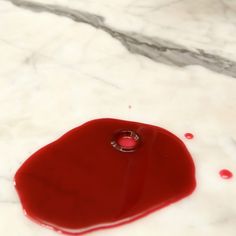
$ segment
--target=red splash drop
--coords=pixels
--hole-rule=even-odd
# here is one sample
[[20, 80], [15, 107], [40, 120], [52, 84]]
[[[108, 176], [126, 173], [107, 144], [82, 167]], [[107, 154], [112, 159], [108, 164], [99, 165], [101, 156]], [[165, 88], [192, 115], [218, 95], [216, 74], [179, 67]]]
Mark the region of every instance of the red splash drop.
[[195, 136], [191, 133], [185, 133], [184, 137], [185, 135], [185, 138], [189, 139], [193, 139], [194, 137]]
[[222, 178], [225, 179], [231, 179], [233, 177], [233, 173], [230, 171], [226, 169], [222, 169], [219, 173]]

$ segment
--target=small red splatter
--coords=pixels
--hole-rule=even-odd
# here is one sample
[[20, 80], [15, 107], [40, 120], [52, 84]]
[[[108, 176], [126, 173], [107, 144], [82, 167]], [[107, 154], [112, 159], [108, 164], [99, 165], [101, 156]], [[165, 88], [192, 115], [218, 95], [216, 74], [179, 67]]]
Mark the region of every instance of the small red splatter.
[[231, 179], [233, 177], [233, 173], [230, 171], [226, 169], [222, 169], [219, 173], [222, 178], [225, 179]]
[[191, 133], [185, 133], [184, 137], [185, 135], [185, 138], [189, 139], [193, 139], [194, 137], [195, 136]]

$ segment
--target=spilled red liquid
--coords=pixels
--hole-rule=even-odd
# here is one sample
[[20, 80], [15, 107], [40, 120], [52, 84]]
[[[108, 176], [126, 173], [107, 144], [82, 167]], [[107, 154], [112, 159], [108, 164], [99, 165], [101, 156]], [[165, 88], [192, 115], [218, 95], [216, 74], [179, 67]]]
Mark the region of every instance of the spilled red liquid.
[[[184, 144], [176, 136], [161, 128], [139, 123], [110, 119], [100, 119], [91, 121], [70, 131], [54, 142], [41, 149], [34, 154], [20, 167], [15, 176], [16, 188], [27, 216], [39, 223], [68, 234], [80, 234], [99, 229], [112, 227], [133, 221], [188, 196], [194, 191], [196, 184], [194, 163]], [[131, 152], [120, 151], [111, 143], [114, 138], [114, 134], [128, 130], [138, 141], [140, 145], [134, 146], [133, 140], [119, 144], [122, 145], [130, 145], [136, 149]]]
[[191, 133], [185, 133], [184, 137], [185, 135], [185, 138], [189, 139], [193, 139], [194, 137], [195, 136]]
[[224, 179], [231, 179], [233, 177], [233, 173], [230, 171], [226, 169], [224, 169], [219, 172], [220, 176]]

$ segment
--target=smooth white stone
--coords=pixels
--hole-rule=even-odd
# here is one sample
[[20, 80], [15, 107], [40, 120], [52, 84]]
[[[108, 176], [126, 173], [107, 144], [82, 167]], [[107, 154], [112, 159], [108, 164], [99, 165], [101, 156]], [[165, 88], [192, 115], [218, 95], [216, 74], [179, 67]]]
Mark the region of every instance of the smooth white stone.
[[[95, 232], [88, 235], [103, 236], [118, 236], [122, 235], [133, 236], [197, 236], [201, 235], [212, 236], [235, 236], [236, 228], [236, 179], [226, 180], [221, 179], [218, 173], [222, 168], [229, 168], [236, 176], [236, 153], [235, 149], [236, 131], [236, 80], [210, 71], [199, 66], [191, 66], [184, 68], [172, 67], [156, 63], [144, 57], [131, 54], [117, 41], [104, 32], [87, 25], [74, 22], [64, 17], [59, 17], [45, 13], [35, 13], [18, 8], [5, 1], [0, 1], [0, 106], [1, 110], [0, 121], [0, 235], [9, 236], [21, 235], [26, 236], [50, 236], [59, 234], [42, 227], [27, 219], [24, 215], [13, 185], [13, 178], [17, 169], [30, 155], [43, 146], [59, 137], [70, 129], [92, 119], [108, 117], [148, 123], [166, 128], [178, 135], [186, 144], [193, 156], [196, 166], [198, 187], [195, 192], [189, 197], [133, 223], [120, 227]], [[192, 140], [185, 140], [184, 132], [192, 132], [196, 137]], [[93, 1], [88, 1], [88, 7]]]

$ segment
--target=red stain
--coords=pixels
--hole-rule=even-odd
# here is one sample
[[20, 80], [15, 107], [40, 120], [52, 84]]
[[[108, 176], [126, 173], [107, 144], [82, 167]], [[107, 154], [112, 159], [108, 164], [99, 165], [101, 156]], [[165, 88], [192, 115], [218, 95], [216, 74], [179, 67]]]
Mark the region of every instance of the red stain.
[[[15, 176], [16, 188], [22, 204], [27, 216], [33, 220], [61, 232], [78, 235], [103, 228], [115, 227], [138, 219], [152, 212], [185, 198], [193, 192], [196, 186], [194, 164], [190, 154], [181, 140], [168, 131], [158, 127], [140, 123], [110, 119], [92, 120], [70, 131], [57, 140], [45, 146], [34, 154], [20, 167]], [[138, 146], [132, 138], [117, 139], [118, 144], [127, 148], [136, 148], [131, 152], [120, 151], [113, 143], [114, 134], [122, 132], [127, 134], [127, 130], [132, 131], [130, 136], [138, 137], [132, 134], [137, 134], [140, 139], [134, 139], [140, 141]]]
[[193, 139], [194, 137], [195, 136], [191, 133], [185, 133], [184, 137], [185, 135], [185, 138], [189, 139]]
[[226, 169], [222, 169], [219, 173], [222, 178], [225, 179], [231, 179], [233, 177], [233, 173], [230, 171]]

